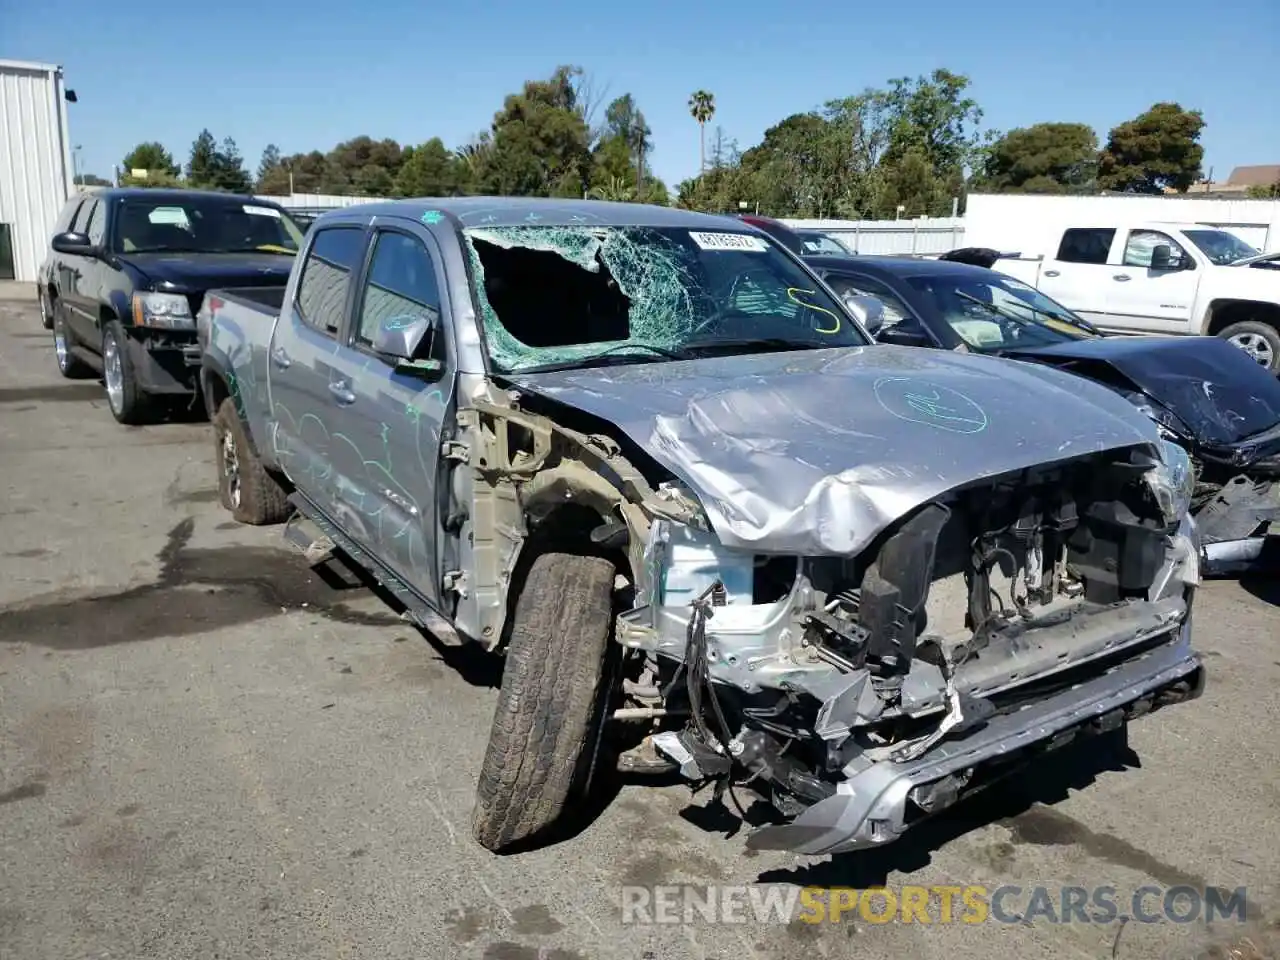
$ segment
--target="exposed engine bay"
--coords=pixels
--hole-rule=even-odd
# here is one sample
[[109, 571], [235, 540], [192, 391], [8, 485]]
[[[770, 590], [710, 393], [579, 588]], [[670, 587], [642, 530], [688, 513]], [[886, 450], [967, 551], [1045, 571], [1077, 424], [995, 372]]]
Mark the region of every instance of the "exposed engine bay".
[[[718, 793], [748, 784], [793, 823], [758, 829], [748, 845], [821, 853], [887, 842], [903, 831], [912, 818], [939, 810], [982, 785], [1027, 747], [1056, 745], [1077, 726], [1117, 725], [1126, 716], [1199, 694], [1199, 665], [1187, 647], [1189, 588], [1200, 580], [1196, 538], [1155, 479], [1148, 455], [1133, 447], [1066, 461], [972, 484], [929, 502], [905, 516], [856, 557], [799, 558], [725, 550], [711, 533], [662, 519], [654, 523], [645, 556], [648, 585], [618, 622], [618, 639], [641, 664], [619, 716], [640, 718], [656, 751], [696, 784], [714, 783]], [[1141, 662], [1141, 684], [1126, 681], [1126, 667]], [[1153, 660], [1168, 660], [1168, 670], [1153, 670]]]

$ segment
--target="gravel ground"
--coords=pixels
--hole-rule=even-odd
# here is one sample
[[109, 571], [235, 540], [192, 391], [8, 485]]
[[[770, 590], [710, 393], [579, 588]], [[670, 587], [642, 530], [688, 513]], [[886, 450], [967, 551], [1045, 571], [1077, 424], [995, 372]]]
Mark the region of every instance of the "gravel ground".
[[[623, 785], [600, 814], [584, 811], [577, 835], [551, 848], [499, 859], [473, 844], [468, 826], [472, 794], [496, 697], [496, 665], [431, 643], [363, 591], [330, 589], [282, 546], [278, 530], [235, 526], [214, 501], [210, 429], [189, 420], [128, 429], [113, 422], [97, 382], [61, 380], [32, 302], [0, 302], [0, 784], [0, 957], [26, 960], [88, 958], [488, 958], [492, 960], [885, 957], [904, 958], [1277, 956], [1280, 908], [1280, 584], [1210, 582], [1197, 600], [1197, 640], [1211, 670], [1206, 696], [1134, 724], [1127, 739], [1073, 751], [877, 852], [831, 859], [745, 854], [742, 837], [685, 788]], [[670, 883], [850, 886], [984, 885], [1116, 887], [1122, 911], [1140, 885], [1247, 888], [1249, 919], [1215, 923], [869, 923], [854, 912], [839, 923], [624, 923], [621, 888]]]

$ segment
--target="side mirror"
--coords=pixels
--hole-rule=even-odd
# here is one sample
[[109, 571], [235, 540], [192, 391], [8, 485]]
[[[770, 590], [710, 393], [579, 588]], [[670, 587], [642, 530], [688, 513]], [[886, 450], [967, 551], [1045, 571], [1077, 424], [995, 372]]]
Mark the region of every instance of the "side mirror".
[[884, 326], [884, 307], [882, 302], [875, 297], [851, 294], [843, 298], [844, 305], [870, 334], [875, 337]]
[[1175, 259], [1172, 248], [1169, 244], [1160, 244], [1153, 247], [1150, 270], [1167, 271], [1180, 269], [1181, 265], [1180, 259]]
[[372, 338], [372, 346], [375, 352], [391, 359], [397, 363], [434, 369], [439, 364], [417, 363], [415, 357], [423, 342], [433, 338], [438, 327], [438, 313], [428, 313], [395, 315], [384, 318], [377, 327]]
[[90, 240], [87, 234], [67, 231], [54, 235], [51, 244], [53, 250], [66, 254], [86, 256], [92, 256], [97, 255], [98, 249]]

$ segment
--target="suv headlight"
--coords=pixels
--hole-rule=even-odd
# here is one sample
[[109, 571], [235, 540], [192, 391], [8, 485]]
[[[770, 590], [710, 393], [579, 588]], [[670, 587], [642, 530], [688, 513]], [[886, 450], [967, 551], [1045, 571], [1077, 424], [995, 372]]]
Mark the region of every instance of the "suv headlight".
[[194, 330], [195, 324], [188, 301], [184, 295], [158, 292], [135, 293], [133, 300], [133, 321], [136, 326], [173, 330]]
[[1194, 469], [1188, 453], [1179, 445], [1167, 440], [1161, 440], [1161, 461], [1146, 473], [1147, 481], [1161, 509], [1167, 523], [1171, 526], [1179, 523], [1189, 510], [1195, 487]]

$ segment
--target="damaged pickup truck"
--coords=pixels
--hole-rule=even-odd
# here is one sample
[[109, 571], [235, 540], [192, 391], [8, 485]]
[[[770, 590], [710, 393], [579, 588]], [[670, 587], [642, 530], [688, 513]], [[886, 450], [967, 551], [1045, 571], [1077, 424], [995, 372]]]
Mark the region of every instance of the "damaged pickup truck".
[[866, 301], [843, 302], [794, 255], [736, 220], [631, 204], [468, 198], [371, 204], [320, 216], [284, 290], [210, 291], [200, 315], [204, 389], [214, 422], [221, 502], [243, 523], [282, 522], [313, 564], [333, 560], [365, 568], [428, 630], [505, 654], [503, 679], [474, 806], [473, 835], [491, 851], [508, 851], [548, 837], [565, 821], [605, 762], [635, 773], [674, 770], [733, 799], [744, 786], [776, 807], [777, 822], [753, 831], [747, 845], [817, 855], [891, 842], [915, 822], [1063, 743], [1201, 694], [1204, 670], [1189, 641], [1199, 559], [1188, 456], [1113, 391], [1046, 366], [876, 344], [855, 317]]

